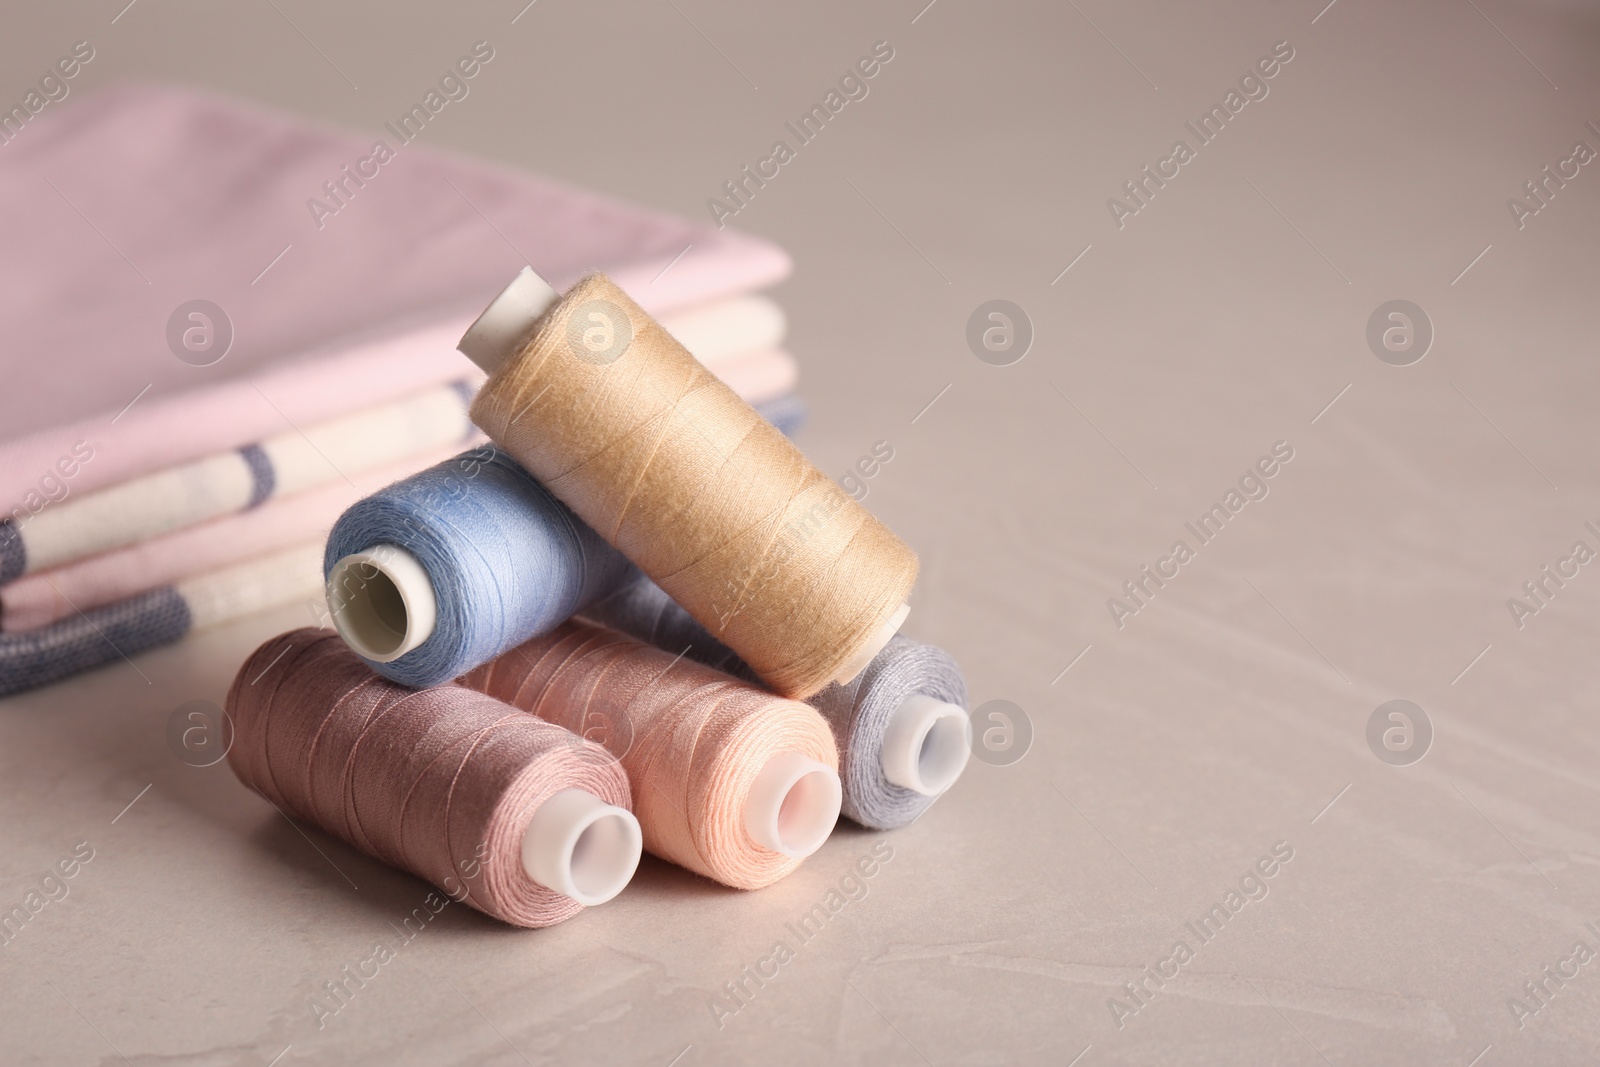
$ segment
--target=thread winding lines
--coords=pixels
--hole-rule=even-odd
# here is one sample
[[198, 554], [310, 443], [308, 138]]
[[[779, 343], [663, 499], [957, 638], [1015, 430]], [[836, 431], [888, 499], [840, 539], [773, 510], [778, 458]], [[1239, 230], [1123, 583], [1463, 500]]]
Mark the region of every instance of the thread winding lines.
[[244, 662], [226, 699], [236, 734], [227, 759], [238, 778], [286, 812], [313, 823], [361, 851], [414, 874], [489, 915], [520, 926], [546, 926], [573, 916], [583, 906], [531, 880], [521, 864], [521, 841], [536, 808], [557, 791], [575, 786], [617, 806], [629, 807], [630, 787], [619, 763], [601, 748], [475, 691], [449, 686], [412, 691], [378, 677], [332, 632], [306, 628], [270, 639]]
[[629, 563], [510, 458], [491, 446], [469, 451], [401, 481], [350, 507], [331, 530], [324, 556], [324, 575], [348, 554], [389, 544], [414, 554], [433, 583], [438, 612], [433, 632], [423, 644], [387, 663], [367, 661], [374, 671], [411, 687], [437, 685], [487, 661], [528, 638], [549, 631], [634, 571]]
[[[473, 420], [605, 538], [637, 564], [781, 695], [804, 698], [822, 688], [899, 609], [914, 585], [918, 561], [909, 547], [813, 466], [793, 445], [719, 381], [607, 278], [597, 274], [583, 279], [539, 320], [521, 351], [486, 383], [472, 407]], [[592, 337], [609, 342], [602, 352], [580, 343]]]
[[[907, 697], [919, 693], [965, 708], [967, 701], [966, 683], [955, 660], [944, 650], [897, 634], [856, 679], [846, 685], [832, 684], [807, 699], [830, 725], [840, 752], [840, 770], [843, 788], [843, 814], [861, 825], [876, 829], [897, 829], [915, 820], [937, 799], [890, 782], [882, 772], [882, 744], [891, 717]], [[731, 650], [718, 642], [657, 585], [642, 577], [621, 586], [583, 611], [584, 616], [665, 650], [682, 650], [685, 656], [741, 678], [754, 679], [754, 674]]]
[[771, 757], [788, 750], [837, 768], [837, 750], [829, 727], [810, 706], [767, 693], [715, 670], [590, 623], [574, 620], [548, 635], [531, 640], [460, 679], [463, 683], [581, 735], [601, 741], [621, 762], [634, 786], [635, 810], [649, 852], [734, 888], [756, 889], [781, 879], [802, 861], [758, 846], [744, 826], [745, 803], [754, 781]]

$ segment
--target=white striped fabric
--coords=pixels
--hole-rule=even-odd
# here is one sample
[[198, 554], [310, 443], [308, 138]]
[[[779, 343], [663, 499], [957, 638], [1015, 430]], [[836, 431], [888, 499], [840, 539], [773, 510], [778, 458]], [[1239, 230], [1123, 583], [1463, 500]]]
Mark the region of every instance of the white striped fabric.
[[300, 430], [292, 429], [263, 443], [209, 457], [47, 507], [13, 530], [22, 550], [8, 552], [17, 573], [0, 576], [6, 580], [143, 540], [188, 525], [255, 506], [271, 496], [294, 492], [395, 462], [408, 456], [463, 440], [473, 431], [466, 411], [471, 390], [463, 384], [430, 389], [407, 398]]
[[322, 564], [323, 544], [319, 540], [175, 583], [175, 589], [188, 605], [192, 628], [196, 629], [228, 621], [302, 599], [321, 601], [324, 595]]

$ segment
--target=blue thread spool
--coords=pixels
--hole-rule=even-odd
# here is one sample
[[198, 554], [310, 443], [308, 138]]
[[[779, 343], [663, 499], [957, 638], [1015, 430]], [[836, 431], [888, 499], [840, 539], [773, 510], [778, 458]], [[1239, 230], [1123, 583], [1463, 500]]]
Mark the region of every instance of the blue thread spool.
[[323, 558], [330, 610], [340, 635], [377, 673], [408, 686], [427, 687], [449, 681], [528, 639], [551, 630], [599, 596], [627, 581], [633, 566], [507, 456], [490, 446], [471, 450], [399, 482], [348, 508], [331, 530]]

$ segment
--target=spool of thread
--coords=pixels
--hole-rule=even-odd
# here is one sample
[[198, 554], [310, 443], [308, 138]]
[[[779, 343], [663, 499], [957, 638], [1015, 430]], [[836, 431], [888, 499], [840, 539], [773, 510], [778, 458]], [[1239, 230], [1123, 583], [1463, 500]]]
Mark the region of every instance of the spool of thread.
[[616, 895], [630, 880], [640, 857], [643, 836], [629, 807], [630, 785], [618, 761], [599, 746], [472, 690], [451, 686], [412, 691], [375, 676], [333, 633], [308, 627], [270, 639], [244, 662], [226, 697], [236, 736], [227, 758], [237, 777], [286, 812], [316, 825], [359, 850], [427, 880], [450, 896], [503, 921], [528, 928], [551, 925]]
[[574, 620], [548, 635], [529, 641], [462, 678], [462, 683], [603, 744], [620, 760], [634, 786], [635, 804], [647, 851], [734, 888], [757, 889], [785, 876], [823, 843], [837, 820], [841, 799], [836, 746], [828, 726], [809, 705], [776, 696], [720, 672], [591, 623]]
[[913, 551], [820, 471], [602, 274], [589, 275], [562, 297], [527, 269], [492, 304], [462, 339], [461, 350], [491, 374], [471, 409], [474, 421], [555, 494], [652, 578], [778, 693], [803, 699], [834, 681], [851, 681], [887, 643], [906, 617], [918, 565]]
[[551, 630], [601, 593], [635, 572], [625, 559], [504, 453], [492, 446], [468, 451], [388, 487], [348, 508], [331, 530], [323, 558], [330, 612], [341, 637], [378, 673], [404, 684], [421, 688], [446, 682], [531, 637]]
[[[960, 777], [970, 753], [971, 738], [965, 681], [955, 660], [943, 650], [898, 634], [851, 683], [831, 685], [808, 699], [832, 728], [840, 753], [844, 816], [873, 829], [897, 829], [915, 820]], [[639, 576], [584, 610], [584, 616], [670, 652], [678, 652], [737, 677], [754, 679], [754, 673], [729, 649], [717, 641], [657, 585]]]

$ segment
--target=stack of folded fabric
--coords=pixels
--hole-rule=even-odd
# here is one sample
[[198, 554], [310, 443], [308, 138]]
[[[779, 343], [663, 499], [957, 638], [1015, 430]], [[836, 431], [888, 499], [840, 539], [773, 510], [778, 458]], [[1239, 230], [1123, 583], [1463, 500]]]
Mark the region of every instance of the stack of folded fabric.
[[18, 216], [0, 254], [0, 336], [8, 350], [0, 416], [0, 695], [21, 691], [177, 638], [193, 628], [299, 600], [321, 609], [321, 546], [332, 523], [350, 503], [479, 439], [466, 411], [480, 380], [451, 350], [476, 311], [524, 261], [563, 285], [592, 269], [604, 270], [733, 389], [787, 431], [802, 417], [781, 309], [758, 291], [783, 279], [788, 257], [766, 241], [686, 223], [536, 178], [396, 144], [373, 173], [351, 169], [376, 155], [371, 138], [335, 133], [185, 90], [134, 85], [72, 102], [8, 150], [0, 196], [40, 208]]

